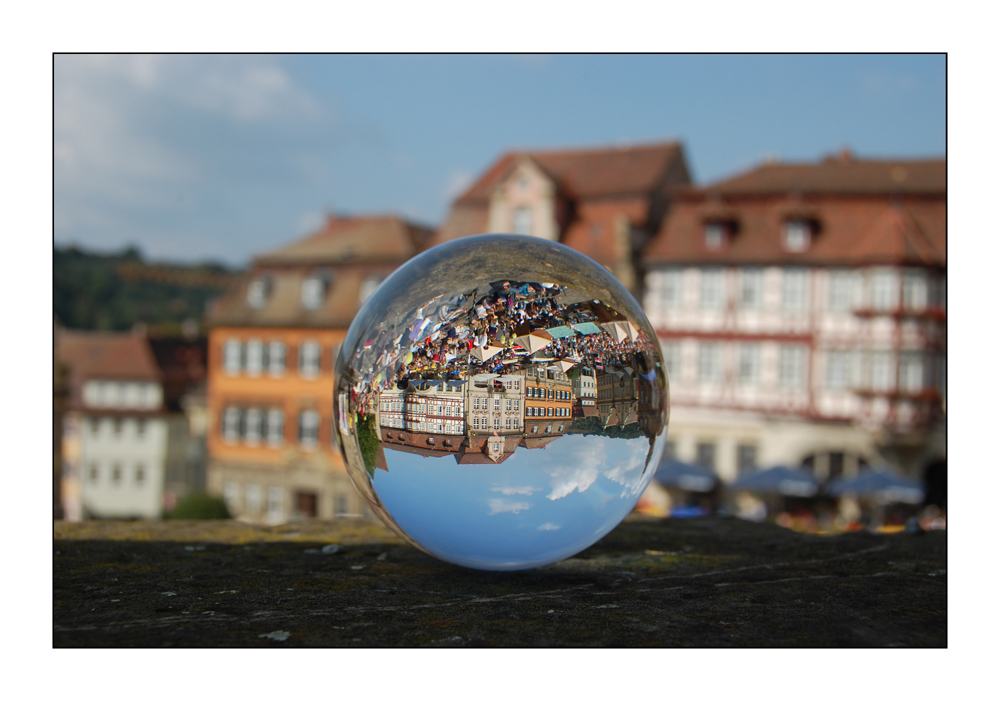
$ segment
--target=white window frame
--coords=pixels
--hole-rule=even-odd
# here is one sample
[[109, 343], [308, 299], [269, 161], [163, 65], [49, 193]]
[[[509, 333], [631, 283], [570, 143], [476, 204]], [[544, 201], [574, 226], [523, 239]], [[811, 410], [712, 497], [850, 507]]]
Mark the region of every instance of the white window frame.
[[739, 303], [741, 308], [746, 309], [757, 309], [761, 308], [763, 299], [763, 270], [760, 268], [742, 268], [740, 271], [740, 292]]
[[720, 267], [710, 267], [701, 269], [700, 302], [701, 309], [719, 309], [724, 308], [726, 299], [725, 270]]
[[876, 310], [889, 311], [896, 309], [899, 301], [899, 289], [897, 276], [893, 270], [885, 269], [876, 269], [871, 272], [871, 307]]
[[244, 369], [247, 375], [255, 377], [260, 375], [263, 371], [265, 363], [264, 352], [264, 345], [260, 339], [253, 338], [246, 342], [245, 361]]
[[225, 374], [233, 376], [237, 375], [243, 370], [243, 345], [241, 341], [237, 339], [228, 339], [223, 346], [223, 367]]
[[785, 312], [802, 313], [808, 310], [808, 290], [810, 277], [808, 268], [784, 268], [782, 278], [782, 308]]
[[755, 344], [740, 344], [739, 352], [738, 384], [746, 386], [754, 385], [759, 382], [760, 370], [760, 345]]
[[266, 369], [269, 375], [276, 377], [283, 376], [286, 370], [286, 346], [284, 342], [280, 341], [271, 341], [267, 346], [266, 359], [267, 357]]
[[808, 347], [798, 344], [781, 345], [779, 356], [779, 383], [781, 387], [788, 389], [800, 389], [806, 386], [806, 382], [808, 362]]
[[319, 413], [314, 410], [308, 409], [300, 411], [298, 421], [298, 431], [299, 445], [304, 448], [309, 449], [315, 448], [318, 444], [319, 440]]
[[319, 342], [310, 340], [302, 343], [299, 348], [299, 374], [303, 377], [310, 379], [318, 377], [320, 371], [322, 348]]
[[811, 246], [812, 228], [810, 221], [803, 219], [789, 219], [784, 222], [782, 229], [782, 242], [785, 249], [791, 252], [804, 252]]
[[858, 273], [852, 270], [830, 270], [828, 278], [828, 310], [836, 312], [851, 312], [858, 306], [860, 287], [860, 281]]
[[722, 374], [722, 345], [719, 343], [700, 343], [698, 349], [698, 375], [699, 383], [706, 385], [716, 385], [721, 382]]
[[511, 216], [512, 233], [530, 236], [532, 231], [532, 213], [531, 208], [521, 206], [513, 209]]

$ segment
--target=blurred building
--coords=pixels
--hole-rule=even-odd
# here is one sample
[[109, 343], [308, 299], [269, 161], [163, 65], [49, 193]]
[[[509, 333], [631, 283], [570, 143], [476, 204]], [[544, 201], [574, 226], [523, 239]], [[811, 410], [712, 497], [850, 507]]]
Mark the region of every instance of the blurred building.
[[670, 451], [680, 459], [709, 466], [727, 481], [756, 466], [805, 464], [821, 479], [856, 471], [860, 464], [886, 458], [918, 477], [943, 473], [945, 451], [943, 427], [945, 385], [946, 165], [943, 160], [878, 161], [857, 159], [846, 152], [817, 163], [791, 164], [770, 163], [727, 180], [677, 193], [671, 210], [642, 256], [646, 269], [644, 307], [659, 336], [668, 368], [671, 398]]
[[512, 152], [503, 155], [471, 186], [457, 198], [435, 241], [442, 242], [469, 235], [491, 232], [518, 233], [560, 242], [586, 255], [608, 268], [638, 298], [641, 283], [637, 260], [644, 245], [658, 229], [669, 204], [672, 188], [691, 182], [681, 144], [672, 142], [648, 145], [584, 150]]
[[208, 316], [210, 330], [207, 401], [208, 484], [210, 492], [224, 496], [233, 514], [246, 520], [277, 523], [297, 518], [364, 515], [366, 507], [349, 480], [333, 433], [333, 360], [359, 307], [394, 269], [429, 245], [433, 230], [393, 217], [330, 217], [319, 232], [255, 259], [249, 275], [214, 305]]
[[188, 422], [181, 404], [187, 393], [204, 379], [205, 340], [157, 339], [134, 333], [97, 333], [59, 329], [56, 333], [56, 363], [65, 366], [68, 397], [63, 445], [63, 508], [66, 519], [107, 518], [158, 518], [186, 494], [202, 487], [188, 463], [189, 439]]

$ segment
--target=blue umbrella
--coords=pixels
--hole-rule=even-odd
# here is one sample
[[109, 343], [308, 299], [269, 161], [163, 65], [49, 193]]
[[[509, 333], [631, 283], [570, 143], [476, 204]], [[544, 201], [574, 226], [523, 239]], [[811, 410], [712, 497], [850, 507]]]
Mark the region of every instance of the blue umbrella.
[[739, 478], [731, 484], [731, 489], [735, 491], [749, 491], [761, 493], [775, 493], [787, 496], [804, 497], [812, 497], [819, 491], [819, 484], [812, 474], [802, 469], [781, 466], [750, 473]]
[[720, 480], [711, 470], [699, 465], [690, 464], [675, 460], [668, 460], [661, 463], [654, 476], [654, 480], [664, 486], [695, 492], [710, 492]]
[[887, 466], [879, 466], [861, 472], [853, 478], [840, 477], [832, 481], [827, 490], [833, 496], [850, 495], [875, 498], [882, 503], [902, 503], [919, 504], [923, 502], [925, 495], [924, 489], [920, 482], [899, 474], [893, 469]]

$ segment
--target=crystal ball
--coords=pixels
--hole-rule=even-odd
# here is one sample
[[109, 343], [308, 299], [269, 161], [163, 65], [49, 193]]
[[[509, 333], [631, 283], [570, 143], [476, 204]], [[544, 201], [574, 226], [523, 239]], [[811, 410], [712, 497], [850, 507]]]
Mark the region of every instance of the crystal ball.
[[355, 317], [336, 359], [334, 399], [335, 432], [352, 481], [372, 509], [396, 534], [424, 552], [458, 565], [485, 570], [516, 570], [546, 565], [574, 555], [604, 537], [634, 508], [660, 462], [668, 420], [668, 382], [657, 338], [635, 297], [602, 266], [564, 245], [523, 235], [486, 234], [462, 238], [431, 248], [401, 266], [381, 284]]

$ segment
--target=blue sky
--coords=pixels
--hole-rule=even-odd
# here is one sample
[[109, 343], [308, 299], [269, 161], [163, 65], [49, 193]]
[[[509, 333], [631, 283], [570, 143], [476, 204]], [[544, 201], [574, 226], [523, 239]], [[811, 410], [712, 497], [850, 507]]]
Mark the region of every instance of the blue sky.
[[189, 261], [213, 259], [236, 265], [313, 230], [326, 212], [363, 213], [394, 212], [436, 227], [443, 221], [452, 198], [506, 149], [585, 147], [681, 139], [695, 182], [704, 183], [753, 167], [767, 157], [809, 161], [847, 146], [863, 157], [940, 157], [945, 155], [945, 60], [943, 56], [851, 55], [815, 56], [774, 55], [310, 56], [58, 56], [55, 61], [55, 242], [109, 251], [134, 242], [152, 259]]
[[[644, 470], [649, 449], [648, 438], [617, 439], [604, 436], [572, 434], [558, 438], [543, 449], [516, 448], [515, 454], [500, 464], [458, 464], [454, 457], [428, 458], [386, 448], [387, 472], [376, 470], [372, 485], [398, 525], [429, 551], [458, 564], [486, 569], [510, 569], [547, 564], [575, 554], [605, 535], [630, 512], [652, 477], [653, 470]], [[665, 438], [661, 435], [652, 459], [658, 463]]]

